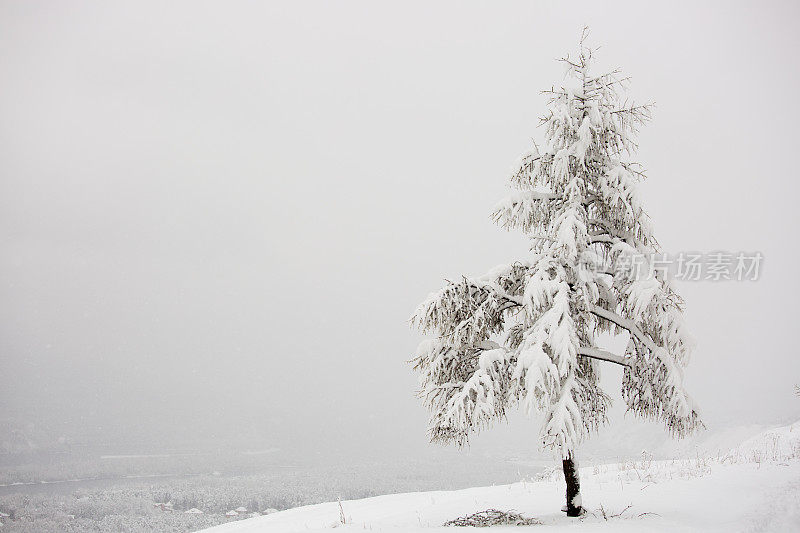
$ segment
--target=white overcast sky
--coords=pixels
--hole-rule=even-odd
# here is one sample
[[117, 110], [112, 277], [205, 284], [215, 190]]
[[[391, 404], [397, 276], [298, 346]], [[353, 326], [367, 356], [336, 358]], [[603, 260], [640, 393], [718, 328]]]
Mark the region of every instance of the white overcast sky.
[[506, 191], [507, 174], [516, 157], [543, 133], [535, 127], [546, 101], [539, 91], [561, 81], [562, 69], [553, 59], [575, 50], [582, 26], [591, 26], [591, 44], [600, 46], [598, 67], [620, 67], [633, 78], [632, 97], [657, 103], [653, 122], [642, 131], [640, 159], [650, 174], [642, 192], [660, 241], [667, 251], [761, 251], [765, 257], [762, 279], [749, 283], [680, 283], [690, 325], [699, 343], [686, 381], [710, 425], [800, 418], [800, 401], [791, 391], [800, 378], [797, 335], [798, 122], [800, 10], [795, 2], [552, 2], [499, 3], [364, 2], [45, 2], [4, 0], [0, 4], [0, 400], [3, 421], [29, 421], [56, 433], [93, 439], [222, 438], [231, 431], [293, 443], [362, 441], [365, 432], [381, 442], [423, 443], [426, 413], [413, 396], [417, 379], [406, 364], [421, 337], [406, 322], [414, 306], [449, 277], [481, 273], [496, 264], [525, 256], [526, 241], [491, 224], [487, 214]]

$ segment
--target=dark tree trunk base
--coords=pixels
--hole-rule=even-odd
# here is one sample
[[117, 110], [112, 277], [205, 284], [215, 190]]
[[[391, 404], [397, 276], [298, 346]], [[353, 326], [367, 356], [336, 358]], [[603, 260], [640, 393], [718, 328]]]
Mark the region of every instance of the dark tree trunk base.
[[582, 516], [586, 512], [582, 505], [580, 490], [580, 483], [577, 469], [571, 453], [568, 458], [562, 459], [563, 469], [566, 485], [566, 505], [565, 510], [568, 517], [577, 517]]

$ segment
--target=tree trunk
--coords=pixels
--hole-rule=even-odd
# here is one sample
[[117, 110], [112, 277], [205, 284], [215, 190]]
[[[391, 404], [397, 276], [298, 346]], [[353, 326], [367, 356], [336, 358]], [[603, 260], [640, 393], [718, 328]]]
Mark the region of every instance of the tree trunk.
[[575, 517], [583, 515], [586, 512], [582, 506], [582, 501], [580, 491], [580, 484], [578, 472], [576, 465], [574, 461], [572, 452], [570, 452], [567, 458], [563, 458], [563, 470], [566, 483], [566, 516]]

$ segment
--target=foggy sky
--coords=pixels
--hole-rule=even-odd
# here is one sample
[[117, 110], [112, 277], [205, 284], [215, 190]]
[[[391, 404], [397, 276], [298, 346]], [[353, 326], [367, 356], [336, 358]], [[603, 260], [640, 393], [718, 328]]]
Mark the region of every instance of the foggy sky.
[[423, 443], [427, 415], [414, 395], [416, 378], [406, 363], [421, 338], [406, 322], [415, 305], [449, 278], [477, 274], [527, 253], [524, 238], [492, 225], [487, 214], [505, 192], [510, 166], [543, 133], [536, 127], [546, 99], [538, 92], [562, 81], [563, 68], [553, 60], [575, 50], [582, 26], [589, 25], [600, 68], [619, 67], [632, 77], [632, 97], [657, 103], [653, 122], [641, 131], [639, 159], [649, 171], [642, 195], [661, 245], [668, 251], [761, 251], [766, 258], [759, 282], [679, 282], [697, 347], [686, 381], [709, 425], [800, 418], [800, 402], [791, 392], [800, 375], [796, 336], [798, 192], [797, 141], [800, 37], [794, 27], [800, 11], [795, 3], [400, 3], [2, 2], [0, 6], [0, 403], [3, 420], [24, 421], [73, 438], [146, 442], [157, 438], [222, 439], [233, 433], [312, 447], [361, 444], [367, 434], [387, 450]]

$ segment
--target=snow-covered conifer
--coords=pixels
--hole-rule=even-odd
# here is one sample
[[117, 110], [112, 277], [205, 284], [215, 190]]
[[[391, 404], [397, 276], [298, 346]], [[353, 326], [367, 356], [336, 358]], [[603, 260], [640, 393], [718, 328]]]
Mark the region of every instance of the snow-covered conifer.
[[[641, 416], [663, 421], [672, 434], [683, 436], [702, 424], [692, 401], [683, 388], [683, 372], [693, 344], [682, 319], [682, 300], [652, 259], [660, 250], [637, 192], [637, 183], [645, 177], [639, 165], [629, 160], [636, 150], [636, 129], [650, 118], [650, 106], [629, 104], [623, 95], [627, 80], [616, 71], [600, 75], [590, 73], [592, 53], [582, 38], [578, 58], [562, 58], [568, 72], [563, 86], [549, 90], [549, 108], [542, 120], [544, 143], [523, 155], [509, 179], [515, 192], [495, 206], [491, 217], [504, 228], [522, 230], [531, 240], [531, 254], [516, 263], [498, 266], [483, 276], [454, 281], [432, 294], [416, 309], [411, 322], [434, 337], [422, 342], [413, 361], [421, 382], [420, 395], [431, 412], [430, 431], [432, 441], [466, 443], [470, 434], [505, 416], [508, 409], [518, 404], [543, 414], [542, 444], [560, 451], [567, 480], [567, 513], [575, 516], [582, 512], [574, 453], [581, 440], [605, 422], [610, 399], [599, 387], [599, 366], [603, 361], [625, 366], [621, 392], [628, 409]], [[626, 335], [630, 339], [624, 354], [609, 353], [595, 343], [601, 333]]]

